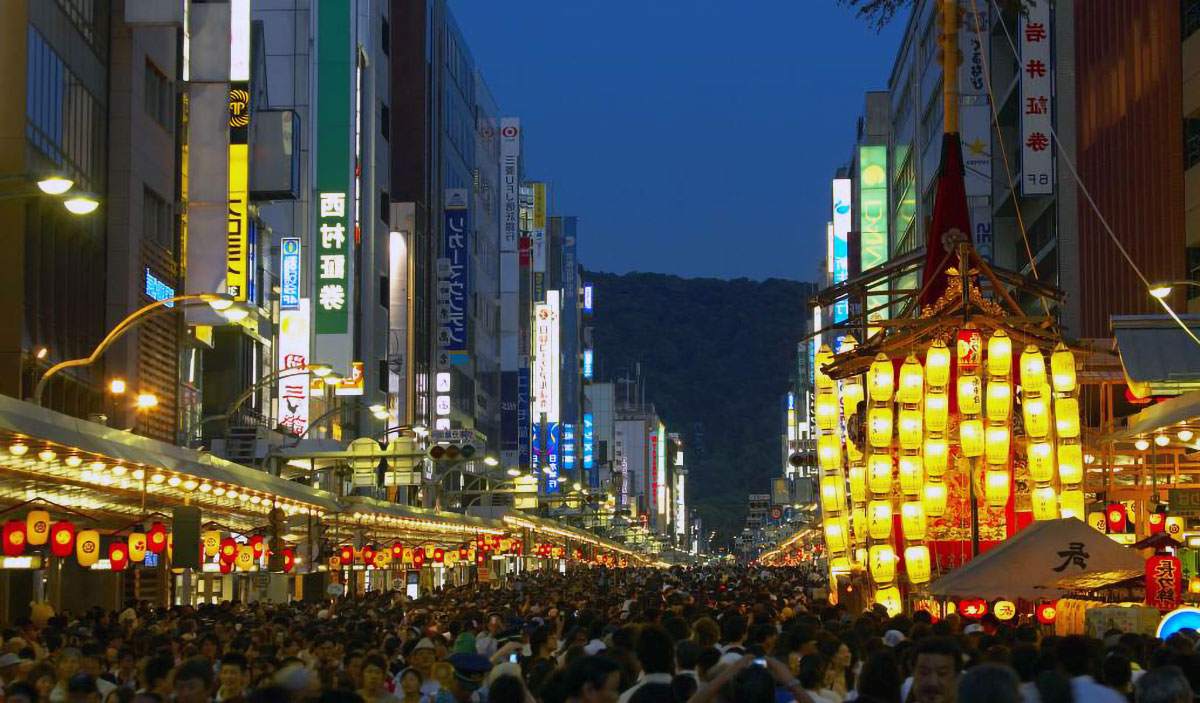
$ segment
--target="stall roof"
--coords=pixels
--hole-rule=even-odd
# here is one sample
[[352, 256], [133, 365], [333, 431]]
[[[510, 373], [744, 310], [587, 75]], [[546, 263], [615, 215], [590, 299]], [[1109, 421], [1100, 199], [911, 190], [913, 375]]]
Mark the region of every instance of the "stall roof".
[[962, 598], [1018, 598], [1031, 599], [1060, 597], [1066, 585], [1084, 584], [1093, 588], [1131, 578], [1144, 573], [1144, 560], [1134, 552], [1075, 518], [1037, 521], [1011, 538], [936, 581], [928, 588], [934, 596]]
[[398, 520], [397, 525], [403, 529], [433, 531], [450, 528], [460, 532], [499, 534], [505, 533], [505, 525], [499, 521], [467, 515], [460, 513], [446, 512], [387, 502], [363, 496], [349, 496], [342, 499], [344, 506], [339, 513], [344, 515], [364, 514], [386, 516]]
[[268, 473], [228, 461], [209, 454], [181, 447], [77, 418], [5, 396], [0, 396], [0, 432], [7, 432], [31, 442], [48, 442], [83, 453], [105, 457], [132, 465], [152, 466], [210, 481], [235, 485], [330, 511], [337, 510], [338, 504], [333, 494], [280, 478]]
[[1154, 433], [1164, 428], [1175, 426], [1184, 423], [1195, 422], [1200, 416], [1200, 391], [1192, 391], [1153, 405], [1129, 417], [1125, 428], [1114, 432], [1102, 438], [1102, 442], [1131, 440], [1140, 436]]
[[[1110, 320], [1127, 380], [1134, 392], [1143, 397], [1148, 394], [1169, 395], [1200, 389], [1200, 352], [1195, 343], [1172, 317], [1164, 315], [1145, 315], [1141, 316], [1112, 316]], [[1195, 335], [1200, 336], [1200, 315], [1181, 315], [1180, 319]]]

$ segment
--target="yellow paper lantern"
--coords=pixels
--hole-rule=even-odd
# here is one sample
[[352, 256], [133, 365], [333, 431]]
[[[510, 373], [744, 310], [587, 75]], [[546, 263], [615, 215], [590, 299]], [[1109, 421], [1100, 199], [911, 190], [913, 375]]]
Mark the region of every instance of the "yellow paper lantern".
[[820, 468], [825, 471], [834, 471], [838, 469], [842, 466], [842, 448], [838, 436], [834, 434], [826, 434], [819, 437], [818, 442], [818, 456]]
[[890, 545], [882, 544], [871, 546], [868, 551], [868, 564], [871, 577], [876, 584], [888, 584], [895, 580], [896, 563], [897, 559], [894, 549]]
[[863, 388], [858, 376], [853, 376], [843, 381], [841, 388], [841, 395], [846, 417], [852, 415], [864, 398], [864, 393]]
[[893, 427], [893, 416], [891, 407], [872, 407], [868, 413], [868, 440], [871, 446], [877, 448], [886, 448], [890, 446]]
[[851, 530], [851, 543], [854, 545], [860, 545], [866, 543], [866, 536], [868, 531], [867, 524], [866, 510], [862, 507], [855, 507], [851, 512], [850, 526]]
[[[845, 552], [849, 544], [850, 533], [846, 517], [827, 517], [824, 521], [824, 529], [827, 548], [834, 554]], [[413, 561], [407, 553], [407, 547], [405, 563]]]
[[985, 437], [987, 460], [989, 464], [1000, 465], [1009, 463], [1010, 433], [1008, 426], [1004, 424], [992, 424], [987, 427]]
[[1020, 381], [1023, 388], [1040, 388], [1047, 383], [1044, 357], [1035, 346], [1030, 345], [1025, 348], [1021, 356]]
[[1165, 518], [1164, 529], [1165, 533], [1178, 541], [1183, 541], [1183, 532], [1186, 526], [1184, 518], [1179, 516], [1170, 516]]
[[1055, 465], [1053, 445], [1045, 441], [1029, 443], [1027, 452], [1028, 462], [1031, 478], [1036, 482], [1045, 483], [1053, 480], [1055, 471]]
[[868, 479], [871, 492], [879, 494], [885, 494], [891, 492], [892, 478], [892, 459], [890, 454], [884, 453], [873, 453], [868, 460]]
[[986, 476], [986, 504], [992, 507], [1002, 507], [1007, 504], [1010, 494], [1010, 478], [1007, 470], [1001, 469], [990, 469], [985, 472]]
[[997, 381], [993, 380], [987, 382], [986, 399], [986, 418], [992, 421], [1004, 421], [1008, 419], [1012, 404], [1011, 387], [1007, 381]]
[[875, 595], [875, 603], [883, 605], [889, 617], [894, 617], [899, 615], [903, 612], [904, 602], [899, 590], [896, 586], [878, 589]]
[[892, 510], [890, 500], [874, 500], [869, 502], [867, 507], [868, 517], [868, 533], [871, 539], [884, 540], [890, 537], [892, 529]]
[[905, 569], [910, 582], [915, 585], [929, 582], [931, 573], [930, 556], [929, 547], [922, 545], [906, 547], [905, 552]]
[[947, 505], [947, 484], [939, 482], [928, 482], [924, 488], [923, 505], [928, 516], [933, 517], [941, 517], [945, 512]]
[[1079, 438], [1080, 429], [1078, 400], [1072, 397], [1060, 397], [1055, 399], [1055, 426], [1059, 438]]
[[1102, 533], [1107, 533], [1107, 517], [1105, 511], [1094, 511], [1087, 514], [1087, 524], [1096, 530]]
[[1081, 483], [1083, 478], [1083, 454], [1081, 445], [1070, 443], [1060, 443], [1058, 446], [1057, 459], [1060, 482], [1066, 485], [1073, 485]]
[[129, 558], [132, 562], [139, 563], [144, 561], [147, 549], [147, 534], [139, 531], [131, 533], [128, 543]]
[[219, 531], [211, 530], [205, 532], [203, 538], [204, 551], [206, 556], [210, 558], [217, 555], [220, 545], [221, 539], [221, 535]]
[[898, 435], [901, 448], [914, 450], [920, 449], [923, 437], [922, 414], [919, 409], [902, 409], [899, 413], [899, 419]]
[[950, 376], [950, 352], [944, 341], [938, 340], [933, 343], [926, 354], [925, 369], [927, 384], [932, 387], [944, 387], [948, 384]]
[[860, 465], [853, 465], [848, 470], [848, 478], [850, 486], [851, 501], [855, 503], [866, 502], [866, 491], [867, 485], [865, 468]]
[[919, 404], [924, 394], [924, 376], [922, 367], [915, 356], [909, 355], [900, 368], [900, 384], [896, 394], [897, 402], [904, 404]]
[[858, 462], [862, 461], [863, 457], [862, 451], [856, 443], [848, 437], [845, 441], [846, 457], [850, 462]]
[[891, 360], [885, 355], [880, 353], [875, 358], [868, 372], [870, 400], [880, 402], [891, 402], [894, 391], [894, 372]]
[[78, 562], [81, 567], [89, 567], [93, 565], [98, 561], [100, 553], [100, 537], [98, 531], [94, 530], [84, 530], [79, 532], [76, 538], [76, 557]]
[[1083, 520], [1085, 516], [1085, 498], [1083, 492], [1079, 490], [1066, 490], [1061, 493], [1060, 498], [1060, 511], [1063, 518], [1072, 517]]
[[929, 476], [941, 476], [946, 472], [948, 464], [948, 443], [945, 439], [937, 438], [928, 438], [924, 444], [924, 463], [925, 469]]
[[1075, 360], [1071, 351], [1064, 345], [1060, 343], [1051, 354], [1051, 371], [1054, 391], [1067, 393], [1074, 391], [1076, 387], [1076, 377]]
[[243, 571], [247, 571], [251, 569], [254, 563], [253, 548], [248, 545], [239, 545], [237, 551], [235, 564], [238, 570]]
[[948, 420], [948, 398], [945, 392], [926, 393], [925, 402], [925, 415], [924, 419], [927, 432], [945, 432]]
[[982, 422], [977, 419], [961, 420], [959, 429], [960, 433], [960, 447], [964, 456], [971, 457], [977, 457], [983, 454], [984, 448], [984, 432]]
[[918, 501], [905, 501], [901, 507], [901, 522], [905, 540], [923, 540], [926, 535], [926, 514], [922, 503]]
[[1053, 486], [1041, 486], [1033, 488], [1031, 499], [1034, 519], [1039, 521], [1046, 520], [1057, 519], [1058, 515], [1058, 498], [1057, 493]]
[[907, 495], [920, 495], [924, 481], [924, 468], [921, 456], [916, 454], [901, 454], [898, 459], [898, 472], [901, 492]]
[[49, 538], [50, 524], [50, 515], [48, 511], [42, 510], [32, 510], [27, 514], [26, 525], [26, 539], [28, 544], [34, 546], [40, 546], [46, 544]]
[[849, 558], [845, 556], [838, 556], [840, 557], [835, 557], [830, 560], [830, 568], [832, 573], [837, 574], [843, 574], [848, 573], [851, 569], [851, 564]]
[[1005, 621], [1011, 620], [1015, 617], [1017, 610], [1016, 606], [1013, 602], [1005, 600], [1001, 600], [994, 603], [992, 607], [993, 613], [998, 620]]
[[855, 548], [853, 555], [853, 562], [860, 567], [865, 566], [867, 559], [867, 550], [865, 547]]
[[826, 476], [821, 478], [820, 484], [821, 486], [822, 508], [825, 513], [836, 512], [845, 509], [845, 490], [844, 483], [840, 476]]
[[968, 375], [958, 376], [956, 388], [958, 407], [959, 412], [964, 415], [978, 415], [981, 411], [981, 385], [979, 377]]
[[1022, 406], [1023, 419], [1026, 433], [1030, 438], [1039, 439], [1046, 437], [1050, 429], [1050, 417], [1048, 399], [1047, 395], [1041, 393], [1040, 389], [1032, 390], [1027, 386]]
[[817, 427], [823, 431], [832, 431], [837, 427], [838, 419], [838, 409], [834, 396], [827, 394], [820, 394], [816, 397], [814, 411]]
[[814, 362], [814, 375], [815, 383], [818, 394], [824, 393], [828, 393], [832, 394], [836, 388], [836, 382], [823, 371], [824, 366], [832, 362], [833, 357], [833, 353], [831, 349], [828, 345], [822, 345], [815, 355]]
[[1011, 340], [1003, 330], [996, 330], [988, 340], [987, 351], [987, 370], [989, 375], [996, 376], [1007, 376], [1011, 371]]

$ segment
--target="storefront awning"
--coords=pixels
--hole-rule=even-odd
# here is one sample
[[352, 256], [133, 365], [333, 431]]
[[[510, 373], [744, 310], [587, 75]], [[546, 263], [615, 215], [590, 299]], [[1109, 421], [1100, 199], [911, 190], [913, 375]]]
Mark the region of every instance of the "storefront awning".
[[[1133, 393], [1141, 397], [1152, 395], [1173, 395], [1200, 389], [1200, 348], [1172, 317], [1164, 315], [1148, 316], [1112, 316], [1111, 323], [1127, 381]], [[1182, 315], [1180, 319], [1200, 338], [1200, 315]]]
[[1121, 441], [1130, 441], [1139, 437], [1151, 435], [1165, 428], [1172, 428], [1190, 423], [1194, 425], [1200, 421], [1200, 391], [1192, 391], [1152, 406], [1129, 417], [1125, 429], [1116, 431], [1102, 438], [1100, 442]]
[[40, 445], [53, 445], [60, 453], [65, 450], [95, 458], [104, 458], [131, 466], [152, 467], [216, 484], [227, 484], [325, 511], [336, 511], [339, 506], [333, 494], [319, 490], [201, 452], [177, 446], [77, 418], [8, 397], [0, 395], [0, 436], [7, 435], [12, 439], [20, 439], [29, 444], [33, 453], [39, 451]]
[[349, 496], [342, 499], [344, 505], [338, 514], [344, 518], [367, 521], [371, 525], [405, 531], [460, 535], [489, 534], [502, 534], [506, 531], [503, 522], [458, 513], [446, 512], [388, 502], [361, 496]]

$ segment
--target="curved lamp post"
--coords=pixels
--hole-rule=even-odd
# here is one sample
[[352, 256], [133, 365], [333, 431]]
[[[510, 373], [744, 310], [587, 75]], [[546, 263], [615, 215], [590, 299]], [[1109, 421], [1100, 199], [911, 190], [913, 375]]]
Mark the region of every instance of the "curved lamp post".
[[1152, 283], [1149, 288], [1149, 292], [1151, 296], [1160, 300], [1165, 299], [1172, 291], [1175, 286], [1180, 286], [1187, 285], [1200, 287], [1200, 282], [1188, 280], [1178, 280], [1176, 281], [1161, 281]]
[[120, 336], [134, 327], [161, 314], [176, 310], [174, 303], [181, 303], [180, 308], [203, 303], [218, 309], [224, 314], [233, 308], [233, 303], [228, 296], [204, 293], [175, 296], [151, 303], [130, 314], [114, 327], [87, 357], [62, 361], [46, 370], [39, 380], [34, 392], [33, 403], [41, 407], [43, 393], [51, 377], [65, 369], [92, 365]]

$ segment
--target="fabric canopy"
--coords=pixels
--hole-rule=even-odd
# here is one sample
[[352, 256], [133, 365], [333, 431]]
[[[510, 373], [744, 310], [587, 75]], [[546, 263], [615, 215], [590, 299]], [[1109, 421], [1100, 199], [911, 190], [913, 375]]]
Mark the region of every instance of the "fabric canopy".
[[[1127, 380], [1132, 391], [1141, 398], [1150, 395], [1172, 395], [1200, 389], [1200, 356], [1193, 341], [1174, 319], [1165, 315], [1142, 315], [1138, 316], [1112, 316], [1111, 324]], [[1200, 334], [1200, 315], [1181, 315], [1180, 320], [1196, 334]]]
[[1144, 574], [1145, 561], [1134, 552], [1075, 518], [1033, 522], [1024, 530], [933, 583], [929, 590], [934, 596], [985, 599], [1001, 598], [1016, 599], [1058, 598], [1066, 588], [1098, 587]]

